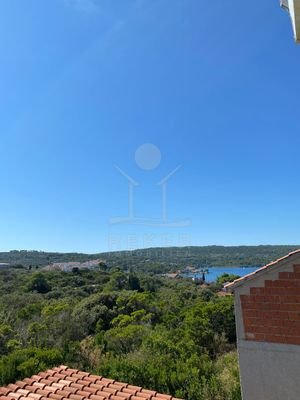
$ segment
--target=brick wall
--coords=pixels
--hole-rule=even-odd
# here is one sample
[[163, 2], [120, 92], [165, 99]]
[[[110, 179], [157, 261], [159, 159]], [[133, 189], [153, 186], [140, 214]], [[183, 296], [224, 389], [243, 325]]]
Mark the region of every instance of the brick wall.
[[245, 337], [246, 340], [276, 343], [295, 344], [300, 346], [300, 264], [293, 265], [294, 272], [279, 272], [277, 280], [265, 280], [264, 287], [250, 287], [250, 295], [240, 295], [242, 309]]

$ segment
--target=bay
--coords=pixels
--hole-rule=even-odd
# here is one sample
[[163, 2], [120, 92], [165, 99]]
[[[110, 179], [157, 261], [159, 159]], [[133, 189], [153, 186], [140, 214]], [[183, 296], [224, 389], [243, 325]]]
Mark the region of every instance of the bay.
[[[211, 267], [207, 268], [208, 272], [205, 274], [205, 278], [206, 282], [210, 283], [216, 281], [217, 278], [225, 273], [230, 274], [238, 275], [238, 276], [242, 277], [255, 271], [261, 267], [256, 266], [250, 267], [252, 266], [242, 267], [229, 267], [223, 266], [225, 267]], [[186, 273], [183, 273], [182, 276], [186, 278], [193, 278], [197, 279], [202, 278], [202, 272], [190, 272]]]

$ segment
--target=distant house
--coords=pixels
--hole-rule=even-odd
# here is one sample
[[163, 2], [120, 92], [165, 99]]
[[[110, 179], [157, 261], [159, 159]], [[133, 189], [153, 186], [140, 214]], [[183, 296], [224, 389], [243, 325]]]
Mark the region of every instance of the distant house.
[[102, 260], [98, 259], [96, 260], [92, 260], [81, 263], [82, 262], [70, 262], [54, 263], [45, 267], [44, 269], [49, 271], [56, 270], [60, 270], [66, 272], [71, 272], [74, 268], [83, 269], [97, 269], [99, 265], [99, 264], [105, 262]]
[[168, 278], [174, 279], [179, 277], [180, 276], [180, 272], [176, 272], [174, 273], [170, 273], [162, 274], [162, 276], [164, 276]]
[[227, 285], [227, 290], [234, 292], [238, 349], [243, 400], [298, 400], [300, 396], [300, 249], [254, 272]]
[[10, 265], [11, 264], [5, 263], [0, 263], [0, 269], [4, 268], [8, 268]]
[[281, 6], [289, 12], [291, 18], [294, 35], [296, 42], [300, 43], [300, 0], [281, 0], [280, 2]]

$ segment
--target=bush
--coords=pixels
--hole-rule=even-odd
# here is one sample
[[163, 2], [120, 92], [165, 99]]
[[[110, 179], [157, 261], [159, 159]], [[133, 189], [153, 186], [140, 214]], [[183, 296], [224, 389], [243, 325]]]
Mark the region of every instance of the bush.
[[33, 348], [27, 349], [16, 350], [4, 357], [0, 358], [0, 383], [4, 385], [9, 383], [37, 373], [46, 369], [59, 365], [62, 361], [62, 356], [59, 350], [55, 349], [46, 349]]

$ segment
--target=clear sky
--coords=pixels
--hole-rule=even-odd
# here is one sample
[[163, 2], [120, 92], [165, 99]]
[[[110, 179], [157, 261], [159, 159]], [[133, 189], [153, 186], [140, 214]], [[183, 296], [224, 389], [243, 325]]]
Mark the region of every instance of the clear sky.
[[[141, 0], [0, 0], [0, 183], [0, 250], [21, 249], [94, 252], [166, 245], [247, 244], [299, 244], [300, 210], [299, 160], [300, 128], [299, 94], [300, 90], [300, 47], [294, 44], [288, 14], [281, 10], [277, 0], [253, 1]], [[129, 200], [127, 177], [133, 186], [133, 201]], [[166, 183], [157, 184], [173, 172]], [[164, 190], [167, 194], [166, 200], [161, 200]], [[130, 216], [127, 203], [133, 205]]]

